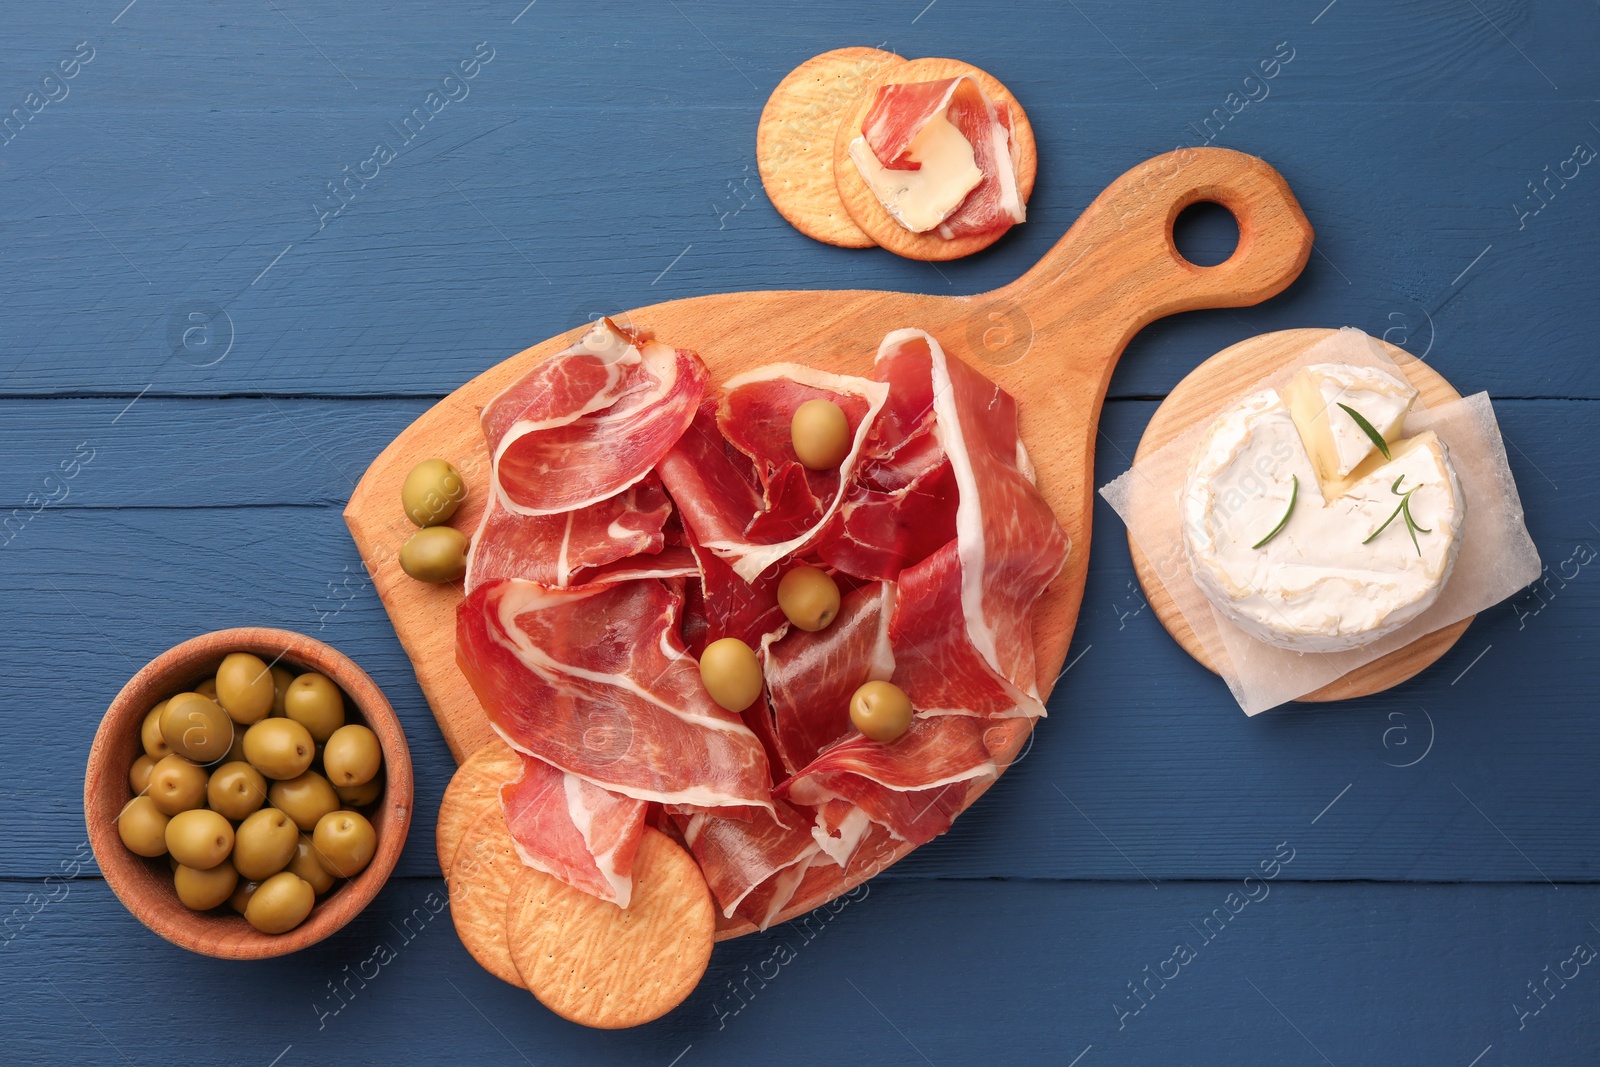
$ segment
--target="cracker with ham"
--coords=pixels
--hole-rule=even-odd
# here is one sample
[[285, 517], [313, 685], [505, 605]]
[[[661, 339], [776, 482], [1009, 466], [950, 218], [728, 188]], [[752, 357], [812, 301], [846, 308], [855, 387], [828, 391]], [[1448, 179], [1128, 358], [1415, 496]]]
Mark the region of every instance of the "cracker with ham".
[[[1019, 218], [1003, 214], [1007, 202], [1017, 210], [1030, 198], [1039, 162], [1032, 126], [1021, 106], [1002, 83], [977, 67], [954, 59], [924, 58], [887, 68], [874, 77], [844, 113], [834, 140], [834, 176], [838, 192], [854, 223], [878, 245], [907, 258], [940, 262], [962, 257], [992, 245]], [[887, 166], [905, 166], [904, 153], [911, 134], [936, 110], [943, 113], [944, 108], [973, 145], [984, 179], [941, 226], [924, 232], [913, 232], [887, 211], [851, 156], [851, 144], [864, 136], [892, 158], [880, 161]], [[1010, 176], [994, 174], [995, 168], [1007, 166], [998, 151], [1003, 135], [980, 117], [987, 112], [986, 101], [1009, 131]], [[879, 92], [892, 85], [881, 101]]]

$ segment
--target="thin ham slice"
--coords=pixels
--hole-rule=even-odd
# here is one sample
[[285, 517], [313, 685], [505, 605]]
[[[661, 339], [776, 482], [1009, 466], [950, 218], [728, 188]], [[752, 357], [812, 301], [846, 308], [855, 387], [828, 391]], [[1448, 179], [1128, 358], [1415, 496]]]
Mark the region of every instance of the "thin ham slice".
[[706, 693], [695, 661], [686, 654], [677, 627], [683, 600], [683, 581], [641, 580], [554, 590], [514, 578], [479, 585], [457, 610], [457, 660], [498, 734], [513, 748], [602, 787], [636, 800], [709, 808], [744, 807], [771, 810], [770, 771], [761, 743], [738, 716], [714, 704]]
[[[953, 467], [940, 450], [937, 464], [917, 474], [907, 484], [892, 490], [870, 489], [859, 483], [852, 485], [838, 511], [817, 540], [815, 555], [830, 566], [859, 578], [894, 580], [904, 568], [919, 562], [956, 536], [957, 493]], [[934, 441], [930, 432], [924, 439]]]
[[916, 717], [907, 733], [890, 743], [875, 742], [859, 734], [833, 747], [776, 789], [775, 795], [795, 805], [818, 807], [836, 799], [860, 808], [867, 818], [888, 830], [896, 839], [922, 844], [945, 832], [961, 807], [971, 780], [994, 776], [998, 771], [983, 740], [984, 724], [978, 719], [952, 716]]
[[751, 460], [728, 445], [717, 424], [717, 400], [709, 397], [699, 408], [689, 428], [661, 460], [657, 470], [688, 532], [696, 543], [738, 540], [763, 508], [761, 489]]
[[851, 803], [838, 799], [829, 799], [815, 809], [815, 823], [811, 832], [821, 851], [839, 867], [846, 867], [873, 825], [865, 811]]
[[631, 868], [642, 836], [647, 804], [606, 790], [574, 775], [565, 773], [541, 760], [521, 754], [522, 772], [519, 778], [502, 786], [500, 793], [505, 818], [522, 863], [549, 874], [586, 893], [627, 908], [631, 898]]
[[849, 702], [856, 689], [870, 680], [889, 680], [896, 670], [889, 637], [889, 624], [896, 590], [891, 582], [876, 582], [852, 591], [842, 599], [839, 615], [826, 629], [813, 632], [793, 630], [767, 648], [765, 672], [774, 710], [777, 748], [785, 768], [791, 773], [809, 764], [825, 748], [854, 732], [849, 717]]
[[[901, 330], [887, 335], [879, 349], [878, 362], [927, 364], [932, 385], [935, 436], [950, 461], [957, 488], [956, 541], [919, 563], [916, 575], [903, 571], [893, 639], [898, 663], [913, 672], [903, 686], [920, 710], [954, 714], [1045, 714], [1035, 675], [1032, 606], [1065, 562], [1069, 541], [1034, 483], [1018, 433], [1015, 401], [995, 384], [959, 360], [948, 357], [933, 337], [919, 330]], [[993, 707], [988, 696], [995, 682], [1009, 692], [1011, 710]], [[951, 633], [950, 620], [959, 620], [960, 635]]]
[[[734, 376], [722, 388], [717, 415], [720, 432], [747, 457], [763, 492], [759, 511], [783, 513], [784, 520], [754, 537], [749, 533], [757, 514], [748, 514], [748, 487], [738, 484], [739, 465], [730, 457], [721, 456], [699, 424], [664, 460], [659, 473], [697, 541], [728, 561], [738, 576], [751, 583], [776, 563], [805, 552], [837, 510], [875, 418], [887, 400], [889, 388], [882, 382], [825, 372], [794, 364], [775, 364]], [[789, 422], [798, 403], [817, 397], [833, 400], [845, 412], [852, 434], [851, 449], [837, 471], [809, 472], [800, 468], [789, 438]], [[805, 494], [797, 510], [793, 497], [803, 490]]]
[[553, 515], [582, 509], [610, 498], [646, 477], [688, 427], [708, 386], [709, 374], [695, 353], [655, 342], [639, 331], [619, 329], [610, 319], [602, 319], [572, 347], [543, 361], [483, 409], [482, 423], [493, 459], [493, 490], [505, 510], [520, 515]]
[[[502, 506], [499, 493], [492, 493], [469, 549], [465, 588], [467, 594], [484, 582], [500, 578], [522, 578], [553, 587], [566, 587], [596, 578], [596, 569], [635, 556], [657, 556], [665, 546], [664, 528], [672, 507], [658, 478], [650, 475], [614, 496], [583, 508], [552, 515], [521, 515]], [[623, 571], [630, 576], [643, 573], [663, 578], [698, 573], [694, 561], [685, 548], [662, 559], [632, 561]]]
[[972, 75], [962, 75], [956, 78], [916, 83], [890, 84], [880, 87], [863, 122], [862, 135], [873, 155], [888, 169], [917, 170], [921, 166], [906, 155], [917, 134], [942, 111], [973, 147], [974, 162], [984, 177], [938, 227], [945, 239], [1004, 230], [1026, 218], [1017, 178], [1019, 148], [1012, 134], [1009, 106], [992, 102]]
[[[674, 813], [673, 819], [699, 865], [726, 918], [738, 913], [764, 929], [793, 895], [806, 862], [819, 851], [809, 832], [809, 815], [779, 801], [771, 814], [762, 814], [747, 820], [732, 819], [703, 811]], [[793, 874], [788, 880], [781, 876], [787, 871]]]

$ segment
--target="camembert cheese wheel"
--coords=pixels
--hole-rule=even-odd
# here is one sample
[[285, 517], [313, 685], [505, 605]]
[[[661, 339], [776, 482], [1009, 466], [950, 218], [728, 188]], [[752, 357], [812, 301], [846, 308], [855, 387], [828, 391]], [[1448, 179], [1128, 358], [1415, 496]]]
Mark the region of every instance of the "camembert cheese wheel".
[[1185, 552], [1196, 583], [1223, 616], [1269, 645], [1297, 651], [1339, 651], [1359, 647], [1410, 622], [1434, 603], [1448, 578], [1459, 548], [1466, 503], [1445, 443], [1430, 431], [1402, 440], [1399, 435], [1416, 390], [1384, 372], [1364, 367], [1322, 364], [1302, 369], [1286, 389], [1256, 392], [1220, 416], [1203, 437], [1180, 495], [1180, 511]]

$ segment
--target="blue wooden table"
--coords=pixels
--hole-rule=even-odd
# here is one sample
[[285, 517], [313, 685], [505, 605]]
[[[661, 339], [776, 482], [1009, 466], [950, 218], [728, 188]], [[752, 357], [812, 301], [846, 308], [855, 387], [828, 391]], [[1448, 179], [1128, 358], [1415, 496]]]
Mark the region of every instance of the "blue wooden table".
[[[713, 1064], [786, 1063], [1594, 1064], [1600, 1057], [1597, 665], [1600, 201], [1600, 9], [1586, 2], [1302, 0], [1224, 4], [727, 2], [399, 4], [97, 2], [9, 5], [0, 34], [0, 602], [7, 607], [0, 790], [0, 1063], [273, 1064], [435, 1062]], [[1222, 686], [1171, 642], [1138, 595], [1120, 523], [1098, 508], [1088, 589], [1068, 672], [1026, 758], [954, 827], [817, 925], [776, 929], [719, 947], [700, 990], [665, 1020], [627, 1033], [590, 1032], [563, 1022], [471, 962], [443, 912], [430, 831], [452, 764], [339, 515], [354, 482], [385, 443], [435, 400], [503, 356], [602, 312], [690, 294], [741, 289], [859, 287], [978, 293], [1021, 274], [1115, 175], [1159, 151], [1207, 141], [1261, 155], [1283, 171], [1317, 230], [1316, 254], [1288, 292], [1258, 308], [1179, 315], [1137, 336], [1110, 386], [1096, 484], [1123, 470], [1157, 401], [1203, 357], [1241, 338], [1284, 327], [1356, 325], [1424, 356], [1463, 392], [1492, 392], [1546, 577], [1479, 618], [1452, 652], [1416, 680], [1374, 698], [1243, 717]], [[190, 956], [149, 933], [122, 909], [87, 858], [80, 794], [85, 753], [104, 706], [136, 667], [185, 636], [242, 623], [296, 628], [338, 645], [375, 676], [404, 718], [417, 769], [417, 817], [400, 869], [371, 907], [340, 934], [292, 958], [243, 965]], [[763, 198], [753, 159], [755, 120], [772, 85], [806, 56], [850, 43], [968, 59], [1001, 77], [1030, 111], [1042, 156], [1028, 222], [986, 254], [938, 267], [814, 244], [791, 229]], [[1230, 219], [1202, 212], [1183, 229], [1193, 259], [1216, 261], [1231, 247]], [[382, 141], [400, 148], [372, 178], [343, 187]], [[772, 337], [774, 359], [802, 338]], [[1275, 78], [1245, 80], [1276, 57]]]

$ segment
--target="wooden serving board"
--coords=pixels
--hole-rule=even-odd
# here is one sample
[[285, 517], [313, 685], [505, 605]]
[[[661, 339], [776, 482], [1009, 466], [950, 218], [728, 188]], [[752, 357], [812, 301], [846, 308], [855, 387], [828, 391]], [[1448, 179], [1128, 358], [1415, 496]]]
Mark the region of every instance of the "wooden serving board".
[[[918, 327], [936, 336], [949, 353], [969, 362], [1018, 398], [1022, 437], [1036, 468], [1038, 485], [1072, 541], [1066, 566], [1036, 606], [1034, 630], [1041, 690], [1048, 694], [1070, 644], [1086, 578], [1093, 491], [1093, 459], [1099, 412], [1113, 368], [1131, 337], [1149, 322], [1185, 310], [1253, 305], [1280, 292], [1298, 276], [1310, 254], [1313, 230], [1281, 175], [1257, 157], [1219, 148], [1196, 148], [1157, 156], [1117, 178], [1031, 270], [1008, 286], [973, 296], [938, 296], [876, 291], [784, 291], [719, 294], [664, 302], [613, 317], [652, 331], [666, 343], [698, 351], [717, 381], [779, 359], [804, 362], [832, 372], [869, 376], [880, 339], [894, 328]], [[568, 347], [586, 327], [576, 326], [485, 371], [423, 414], [373, 461], [351, 499], [344, 515], [456, 760], [494, 738], [484, 714], [455, 662], [454, 620], [461, 589], [414, 582], [401, 571], [395, 553], [413, 529], [400, 510], [400, 487], [408, 471], [423, 458], [442, 457], [456, 464], [468, 481], [469, 498], [451, 523], [468, 534], [475, 529], [484, 503], [490, 461], [478, 424], [480, 408], [544, 357]], [[1172, 242], [1172, 222], [1183, 208], [1200, 201], [1219, 202], [1236, 216], [1240, 237], [1235, 253], [1222, 264], [1201, 268], [1184, 260]], [[1023, 720], [1008, 720], [990, 732], [1002, 767], [1021, 749], [1030, 725]], [[968, 805], [988, 786], [974, 785]], [[725, 937], [749, 931], [729, 926]]]
[[[1231, 402], [1242, 399], [1259, 382], [1337, 331], [1330, 329], [1297, 329], [1270, 333], [1246, 339], [1210, 357], [1180, 382], [1152, 416], [1135, 454], [1135, 463], [1198, 425], [1209, 423]], [[1406, 681], [1444, 655], [1472, 622], [1475, 615], [1425, 635], [1413, 642], [1371, 662], [1298, 699], [1304, 702], [1326, 702], [1370, 695]], [[1129, 535], [1129, 543], [1135, 571], [1148, 602], [1164, 627], [1187, 652], [1214, 674], [1217, 668], [1160, 580], [1157, 568]], [[1462, 397], [1434, 368], [1392, 344], [1377, 341], [1419, 393], [1424, 406], [1440, 406]]]

